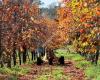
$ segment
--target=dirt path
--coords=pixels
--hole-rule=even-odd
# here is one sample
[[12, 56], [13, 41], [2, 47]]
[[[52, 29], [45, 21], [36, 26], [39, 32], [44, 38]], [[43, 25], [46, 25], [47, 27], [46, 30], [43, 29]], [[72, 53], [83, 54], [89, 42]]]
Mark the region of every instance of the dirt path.
[[[53, 70], [57, 70], [56, 66], [57, 68], [57, 65], [51, 66], [50, 66], [46, 63], [46, 64], [41, 65], [43, 66], [37, 66], [36, 64], [31, 67], [32, 68], [30, 72], [26, 75], [20, 75], [18, 80], [37, 80], [37, 78], [41, 75], [48, 75], [48, 78], [50, 77], [50, 73], [51, 73], [51, 75]], [[71, 77], [70, 78], [69, 80], [85, 80], [85, 76], [83, 70], [80, 69], [75, 67], [74, 63], [75, 65], [75, 63], [71, 61], [65, 61], [65, 67], [64, 65], [62, 69], [61, 67], [62, 71], [63, 69], [64, 75]], [[52, 77], [52, 79], [53, 80], [56, 80], [54, 79]], [[50, 79], [47, 80], [52, 80], [51, 79]]]
[[70, 80], [85, 80], [85, 75], [83, 70], [76, 67], [75, 66], [75, 62], [69, 61], [64, 62], [67, 64], [64, 66], [64, 72], [67, 76], [68, 74], [70, 78]]
[[[55, 65], [51, 66], [47, 64], [49, 63], [44, 63], [43, 65], [39, 66], [35, 65], [37, 64], [29, 65], [23, 65], [20, 67], [31, 67], [31, 71], [26, 75], [19, 75], [18, 79], [16, 80], [36, 80], [42, 75], [46, 75], [48, 78], [48, 80], [56, 80], [51, 76], [55, 70], [62, 70], [63, 71], [63, 75], [67, 77], [68, 75], [68, 79], [66, 80], [85, 80], [85, 76], [84, 71], [80, 69], [75, 67], [75, 62], [71, 61], [65, 61], [65, 65], [63, 66]], [[7, 79], [7, 75], [0, 75], [0, 80], [10, 80], [12, 79]], [[63, 78], [60, 80], [65, 80], [67, 79], [63, 79]]]
[[39, 66], [35, 65], [37, 64], [32, 65], [31, 70], [27, 75], [20, 75], [18, 79], [19, 80], [37, 80], [37, 77], [38, 79], [41, 75], [45, 75], [48, 76], [48, 80], [51, 80], [51, 79], [52, 78], [52, 80], [53, 80], [54, 80], [52, 77], [51, 76], [54, 70], [55, 70], [59, 69], [57, 67], [56, 69], [57, 65], [53, 65], [53, 66], [48, 65], [48, 63], [44, 63], [43, 65]]

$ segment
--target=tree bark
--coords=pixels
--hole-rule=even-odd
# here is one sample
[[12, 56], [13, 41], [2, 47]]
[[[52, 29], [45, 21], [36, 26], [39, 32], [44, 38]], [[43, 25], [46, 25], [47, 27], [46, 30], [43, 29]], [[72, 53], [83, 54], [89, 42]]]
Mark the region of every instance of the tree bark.
[[31, 52], [32, 58], [31, 57], [32, 62], [34, 60], [36, 60], [36, 56], [35, 51], [33, 51]]
[[8, 60], [7, 67], [10, 68], [11, 68], [11, 54], [8, 58]]
[[98, 48], [96, 53], [95, 60], [96, 65], [97, 64], [99, 57], [99, 50]]
[[19, 63], [21, 66], [21, 53], [20, 49], [18, 53], [19, 59]]
[[26, 62], [27, 51], [26, 48], [24, 48], [23, 57], [23, 63], [27, 63]]
[[13, 61], [15, 67], [16, 64], [16, 49], [14, 49], [13, 52]]

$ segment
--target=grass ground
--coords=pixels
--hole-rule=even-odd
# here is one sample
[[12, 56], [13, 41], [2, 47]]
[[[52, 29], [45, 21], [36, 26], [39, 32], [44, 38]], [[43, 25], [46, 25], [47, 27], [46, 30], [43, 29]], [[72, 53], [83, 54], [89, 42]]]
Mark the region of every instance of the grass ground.
[[65, 51], [67, 50], [63, 50], [59, 49], [58, 51], [57, 49], [57, 54], [55, 55], [60, 56], [62, 55], [65, 56], [65, 59], [71, 60], [75, 62], [75, 66], [84, 70], [86, 78], [86, 80], [100, 80], [100, 61], [98, 61], [98, 65], [96, 65], [90, 64], [92, 63], [88, 61], [83, 57], [78, 54], [74, 53], [69, 53]]
[[[31, 69], [31, 68], [26, 66], [22, 67], [17, 65], [17, 66], [10, 68], [5, 67], [1, 68], [0, 69], [0, 80], [13, 80], [17, 80], [19, 74], [20, 75], [26, 75]], [[8, 79], [6, 79], [6, 78], [7, 75], [7, 78], [10, 78]], [[3, 79], [3, 78], [4, 78], [5, 79]]]
[[[59, 66], [53, 66], [52, 69], [53, 67], [52, 74], [50, 70], [49, 72], [50, 66], [49, 68], [46, 72], [46, 74], [42, 74], [35, 80], [70, 80], [67, 78], [69, 77], [65, 75], [63, 71], [63, 67]], [[44, 72], [45, 72], [45, 71], [44, 70]]]
[[[61, 57], [59, 56], [64, 56], [66, 60], [69, 60], [75, 63], [75, 67], [80, 68], [83, 70], [84, 70], [85, 76], [86, 76], [85, 80], [100, 80], [100, 62], [99, 60], [98, 65], [94, 65], [89, 62], [90, 61], [85, 60], [85, 58], [81, 56], [80, 55], [73, 52], [70, 52], [70, 53], [65, 50], [67, 49], [58, 49], [56, 52], [56, 56]], [[54, 66], [56, 68], [52, 70], [52, 74], [50, 71], [50, 66], [49, 66], [47, 71], [44, 71], [46, 70], [43, 71], [47, 73], [45, 75], [42, 70], [42, 74], [39, 75], [37, 79], [34, 80], [48, 80], [48, 76], [50, 79], [51, 80], [62, 80], [62, 76], [63, 76], [63, 80], [70, 80], [70, 79], [69, 75], [66, 76], [63, 72], [63, 67], [61, 66], [56, 66], [58, 65]], [[18, 80], [17, 77], [18, 79], [18, 75], [26, 75], [29, 71], [30, 73], [31, 67], [32, 66], [25, 66], [25, 64], [23, 68], [23, 66], [16, 66], [11, 68], [7, 68], [3, 67], [5, 68], [0, 68], [0, 73], [5, 75], [6, 73], [9, 77], [10, 74], [10, 80]], [[27, 63], [27, 65], [29, 65], [33, 63], [34, 62], [31, 62]]]

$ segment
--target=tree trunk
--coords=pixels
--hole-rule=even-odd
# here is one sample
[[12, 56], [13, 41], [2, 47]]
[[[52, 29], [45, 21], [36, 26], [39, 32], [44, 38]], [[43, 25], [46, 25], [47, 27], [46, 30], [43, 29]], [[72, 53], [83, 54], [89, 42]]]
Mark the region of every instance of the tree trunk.
[[64, 63], [64, 56], [61, 56], [59, 59], [59, 61], [60, 65], [64, 65], [65, 61]]
[[51, 58], [49, 58], [49, 65], [53, 65], [53, 59]]
[[24, 49], [23, 56], [23, 63], [26, 63], [26, 57], [27, 53], [26, 49]]
[[32, 57], [31, 60], [36, 60], [36, 56], [35, 51], [32, 51], [31, 53]]
[[18, 54], [19, 58], [19, 62], [21, 66], [21, 52], [19, 50]]
[[42, 57], [37, 57], [37, 65], [42, 65], [43, 61], [41, 58]]
[[14, 48], [13, 53], [13, 61], [15, 67], [16, 64], [16, 50]]
[[11, 68], [11, 54], [8, 58], [8, 60], [7, 67], [10, 68]]
[[4, 67], [3, 61], [1, 61], [1, 68]]
[[1, 59], [2, 55], [2, 22], [0, 22], [0, 57], [1, 63], [1, 67], [3, 67], [3, 63]]
[[97, 64], [99, 57], [99, 48], [96, 53], [95, 60], [96, 65]]
[[92, 63], [96, 62], [95, 61], [95, 55], [93, 53], [91, 56]]
[[31, 54], [32, 56], [31, 60], [33, 61], [33, 54], [34, 54], [32, 50]]

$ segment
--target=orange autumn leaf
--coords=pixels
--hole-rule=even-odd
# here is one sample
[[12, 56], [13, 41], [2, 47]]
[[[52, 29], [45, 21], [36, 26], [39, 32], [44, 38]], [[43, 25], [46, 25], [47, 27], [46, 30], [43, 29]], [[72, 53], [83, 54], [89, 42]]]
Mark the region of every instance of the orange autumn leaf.
[[100, 16], [100, 7], [97, 7], [96, 10], [96, 15], [99, 16]]
[[84, 24], [85, 28], [93, 27], [93, 25], [92, 24], [88, 24], [86, 23]]
[[86, 31], [84, 29], [80, 29], [80, 33], [84, 33]]
[[29, 9], [29, 4], [27, 3], [26, 2], [23, 6], [24, 10], [27, 12]]
[[6, 5], [9, 1], [10, 0], [3, 0], [3, 4]]

